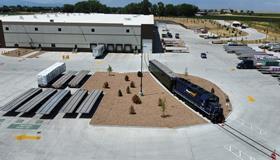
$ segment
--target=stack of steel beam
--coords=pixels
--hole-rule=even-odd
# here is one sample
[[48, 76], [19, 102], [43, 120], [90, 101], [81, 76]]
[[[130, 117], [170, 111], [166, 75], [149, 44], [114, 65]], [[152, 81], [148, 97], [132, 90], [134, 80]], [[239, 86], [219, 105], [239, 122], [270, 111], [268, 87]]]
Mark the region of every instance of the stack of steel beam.
[[77, 110], [76, 113], [91, 113], [89, 112], [93, 109], [92, 108], [100, 97], [102, 95], [103, 91], [101, 90], [95, 90], [91, 92], [83, 102]]
[[59, 89], [66, 85], [66, 83], [77, 73], [74, 71], [70, 71], [68, 72], [61, 77], [55, 82], [52, 84], [52, 88], [53, 87], [57, 89]]
[[15, 111], [18, 112], [29, 112], [34, 108], [38, 106], [40, 104], [46, 100], [54, 94], [55, 94], [56, 90], [54, 89], [46, 89], [46, 90], [42, 92], [38, 95], [33, 98], [22, 106]]
[[65, 97], [70, 94], [70, 91], [68, 90], [59, 90], [56, 94], [51, 97], [48, 101], [41, 106], [39, 110], [36, 111], [37, 114], [43, 114], [47, 115], [51, 113], [51, 112]]
[[75, 108], [77, 108], [80, 103], [86, 95], [87, 93], [87, 91], [82, 89], [80, 89], [76, 91], [64, 105], [62, 108], [59, 112], [62, 113], [70, 113], [74, 112]]
[[18, 107], [22, 105], [32, 98], [37, 95], [41, 92], [42, 92], [42, 89], [38, 88], [32, 88], [22, 94], [15, 98], [5, 105], [0, 108], [1, 111], [10, 111], [17, 108]]
[[80, 71], [79, 71], [74, 78], [70, 81], [68, 85], [70, 86], [68, 87], [74, 88], [79, 87], [80, 84], [82, 80], [86, 77], [89, 72], [90, 71], [84, 70]]

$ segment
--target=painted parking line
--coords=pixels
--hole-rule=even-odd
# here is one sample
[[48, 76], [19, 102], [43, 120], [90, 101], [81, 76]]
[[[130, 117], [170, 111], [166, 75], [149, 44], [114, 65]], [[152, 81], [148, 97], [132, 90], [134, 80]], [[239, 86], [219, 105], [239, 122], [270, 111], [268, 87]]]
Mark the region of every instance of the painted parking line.
[[41, 136], [28, 135], [22, 134], [24, 135], [18, 135], [16, 136], [16, 140], [40, 140], [41, 138]]
[[247, 100], [250, 104], [251, 103], [255, 102], [255, 98], [251, 96], [247, 96]]
[[40, 129], [38, 128], [42, 125], [36, 124], [20, 124], [14, 123], [10, 125], [6, 128], [11, 129], [22, 129], [31, 130], [35, 130]]
[[104, 62], [101, 60], [95, 60], [95, 63], [98, 64], [102, 64]]
[[41, 120], [38, 120], [34, 123], [37, 124], [41, 124], [45, 121]]
[[225, 145], [224, 148], [231, 153], [237, 158], [241, 160], [256, 160], [255, 158], [244, 152], [236, 147], [232, 145]]
[[25, 121], [23, 119], [19, 119], [14, 122], [16, 123], [23, 123]]
[[246, 122], [246, 121], [242, 119], [239, 119], [235, 121], [240, 122], [238, 124], [245, 127], [246, 128], [250, 130], [255, 133], [259, 134], [260, 135], [265, 135], [266, 133], [264, 130], [257, 126], [252, 124], [253, 123]]

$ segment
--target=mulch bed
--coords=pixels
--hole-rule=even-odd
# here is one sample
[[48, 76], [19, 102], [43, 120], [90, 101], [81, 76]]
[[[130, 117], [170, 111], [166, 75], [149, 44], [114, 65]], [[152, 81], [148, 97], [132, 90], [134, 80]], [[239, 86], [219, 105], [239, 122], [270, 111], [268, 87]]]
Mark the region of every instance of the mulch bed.
[[[90, 91], [94, 89], [102, 89], [104, 92], [104, 96], [91, 120], [90, 124], [97, 125], [107, 125], [130, 126], [159, 127], [170, 127], [170, 128], [183, 126], [187, 126], [208, 123], [204, 119], [199, 116], [172, 96], [155, 81], [149, 73], [144, 73], [143, 82], [143, 86], [144, 96], [142, 97], [140, 96], [142, 104], [134, 104], [132, 100], [132, 96], [136, 94], [139, 95], [140, 79], [136, 73], [111, 73], [114, 74], [110, 76], [105, 72], [98, 72], [91, 76], [88, 80], [83, 87], [84, 88]], [[158, 106], [158, 102], [159, 98], [166, 99], [166, 117], [164, 118], [161, 117], [162, 114], [161, 107]], [[131, 94], [126, 94], [126, 87], [129, 86], [131, 81], [135, 81], [136, 88], [130, 88]], [[132, 104], [137, 114], [130, 114], [129, 109]], [[109, 84], [110, 88], [104, 90], [103, 85], [106, 80]], [[121, 89], [123, 96], [121, 97], [118, 96], [118, 90]], [[130, 81], [125, 81], [125, 75], [129, 76]]]

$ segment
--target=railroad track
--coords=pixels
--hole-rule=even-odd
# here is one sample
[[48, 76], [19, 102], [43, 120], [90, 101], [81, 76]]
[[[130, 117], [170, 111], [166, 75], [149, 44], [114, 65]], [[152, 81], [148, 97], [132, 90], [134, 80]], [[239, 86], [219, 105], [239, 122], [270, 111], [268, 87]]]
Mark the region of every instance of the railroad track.
[[[271, 157], [274, 150], [267, 146], [257, 141], [250, 137], [238, 130], [225, 123], [223, 124], [217, 125], [223, 130], [227, 132], [233, 136], [237, 138], [251, 147], [260, 152], [266, 156]], [[279, 157], [280, 157], [280, 154], [277, 152], [274, 153]]]

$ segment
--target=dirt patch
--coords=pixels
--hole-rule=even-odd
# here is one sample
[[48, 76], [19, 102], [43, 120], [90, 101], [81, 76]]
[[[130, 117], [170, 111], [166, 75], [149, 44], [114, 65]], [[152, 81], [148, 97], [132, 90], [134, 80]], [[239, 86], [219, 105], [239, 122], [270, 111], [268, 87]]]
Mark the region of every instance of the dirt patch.
[[44, 51], [38, 51], [38, 52], [27, 57], [28, 58], [40, 58], [38, 57], [46, 52]]
[[34, 52], [34, 50], [30, 49], [28, 49], [20, 48], [15, 50], [4, 52], [3, 55], [13, 57], [20, 57], [28, 54], [32, 52]]
[[220, 103], [223, 109], [224, 116], [227, 117], [232, 110], [232, 106], [230, 102], [229, 102], [227, 106], [226, 100], [228, 97], [218, 86], [211, 82], [205, 79], [200, 78], [195, 76], [189, 75], [187, 76], [183, 75], [179, 75], [183, 78], [190, 81], [191, 82], [205, 89], [210, 92], [212, 92], [211, 91], [213, 87], [215, 95], [219, 97]]
[[[161, 127], [171, 127], [187, 126], [191, 125], [207, 123], [206, 121], [196, 114], [189, 109], [172, 96], [165, 90], [153, 79], [149, 73], [144, 73], [143, 82], [143, 86], [144, 96], [140, 97], [143, 104], [133, 104], [132, 99], [133, 95], [138, 94], [140, 85], [140, 79], [136, 73], [113, 73], [113, 76], [109, 76], [108, 73], [102, 72], [97, 72], [87, 81], [83, 87], [84, 88], [90, 91], [94, 89], [102, 89], [104, 92], [104, 96], [100, 104], [92, 118], [90, 123], [94, 125], [109, 125], [132, 126]], [[160, 117], [162, 114], [161, 107], [158, 106], [158, 102], [160, 97], [166, 100], [166, 115], [169, 115], [165, 118]], [[131, 94], [126, 94], [126, 88], [130, 85], [131, 81], [134, 81], [136, 88], [130, 88]], [[109, 84], [110, 89], [103, 89], [103, 85], [106, 80]], [[131, 105], [133, 105], [135, 110], [136, 114], [129, 114]], [[123, 96], [121, 97], [118, 96], [118, 90], [121, 89]], [[130, 81], [125, 81], [125, 75], [129, 76]]]

